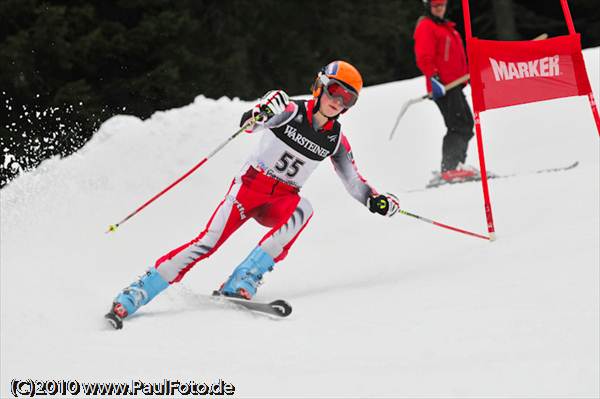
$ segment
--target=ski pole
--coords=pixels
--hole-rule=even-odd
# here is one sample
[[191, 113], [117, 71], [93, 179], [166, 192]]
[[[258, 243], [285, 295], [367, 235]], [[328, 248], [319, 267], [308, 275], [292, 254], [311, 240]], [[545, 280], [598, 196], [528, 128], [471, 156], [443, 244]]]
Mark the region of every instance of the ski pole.
[[[397, 127], [401, 119], [411, 105], [418, 103], [426, 99], [431, 97], [431, 92], [429, 92], [419, 97], [417, 97], [409, 100], [403, 104], [395, 122], [395, 123], [389, 136], [389, 140], [392, 140]], [[466, 74], [461, 77], [455, 80], [444, 86], [444, 89], [447, 91], [455, 87], [468, 81], [470, 77], [470, 74]]]
[[105, 233], [114, 232], [117, 228], [142, 210], [172, 188], [190, 175], [204, 164], [209, 159], [218, 152], [243, 131], [253, 126], [257, 122], [261, 120], [265, 115], [264, 113], [260, 113], [252, 118], [237, 131], [229, 137], [186, 173], [160, 192], [147, 201], [116, 224], [110, 225], [108, 229]]
[[486, 240], [492, 241], [496, 238], [482, 235], [458, 228], [447, 225], [427, 218], [411, 213], [399, 208], [398, 213], [415, 218], [422, 221], [444, 228], [461, 233]]
[[[389, 136], [389, 140], [392, 140], [394, 134], [401, 119], [404, 115], [409, 107], [414, 104], [418, 103], [428, 98], [431, 98], [432, 93], [428, 92], [427, 94], [409, 100], [403, 104], [393, 127]], [[446, 92], [451, 89], [460, 85], [466, 82], [470, 79], [470, 74], [466, 74], [444, 86]], [[548, 34], [544, 33], [531, 40], [535, 41], [544, 40], [548, 38]]]

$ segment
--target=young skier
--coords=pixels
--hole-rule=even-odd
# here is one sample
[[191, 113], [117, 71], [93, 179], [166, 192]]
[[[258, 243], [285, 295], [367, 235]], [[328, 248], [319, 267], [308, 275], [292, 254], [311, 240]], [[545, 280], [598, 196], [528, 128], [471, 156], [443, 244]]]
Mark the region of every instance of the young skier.
[[223, 295], [251, 300], [264, 274], [273, 270], [274, 265], [285, 258], [289, 250], [312, 216], [313, 210], [308, 200], [299, 195], [299, 191], [322, 160], [331, 158], [335, 169], [350, 194], [372, 212], [387, 216], [393, 216], [398, 211], [398, 199], [392, 194], [378, 194], [360, 175], [353, 159], [349, 142], [342, 132], [338, 117], [355, 104], [363, 84], [361, 75], [355, 67], [345, 61], [333, 61], [318, 73], [312, 88], [313, 99], [307, 100], [291, 100], [283, 90], [268, 91], [254, 108], [242, 115], [241, 127], [252, 118], [260, 119], [246, 132], [251, 133], [263, 132], [260, 143], [233, 181], [224, 199], [217, 208], [199, 236], [163, 256], [139, 279], [119, 293], [106, 317], [115, 328], [121, 328], [123, 319], [131, 315], [171, 284], [178, 282], [198, 262], [214, 253], [227, 238], [250, 218], [271, 229], [245, 259], [241, 262], [218, 290]]

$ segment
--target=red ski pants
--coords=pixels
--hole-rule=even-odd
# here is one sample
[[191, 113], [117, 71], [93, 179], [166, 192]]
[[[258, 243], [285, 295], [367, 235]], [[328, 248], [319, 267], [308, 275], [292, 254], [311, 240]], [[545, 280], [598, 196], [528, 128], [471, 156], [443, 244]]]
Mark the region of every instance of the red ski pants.
[[155, 266], [162, 277], [170, 283], [178, 282], [198, 262], [214, 253], [226, 239], [250, 218], [271, 229], [260, 241], [259, 245], [277, 262], [285, 258], [290, 248], [313, 214], [312, 208], [308, 200], [299, 196], [296, 188], [274, 179], [251, 167], [243, 174], [235, 178], [225, 198], [218, 206], [204, 229], [196, 238], [171, 251], [157, 260]]

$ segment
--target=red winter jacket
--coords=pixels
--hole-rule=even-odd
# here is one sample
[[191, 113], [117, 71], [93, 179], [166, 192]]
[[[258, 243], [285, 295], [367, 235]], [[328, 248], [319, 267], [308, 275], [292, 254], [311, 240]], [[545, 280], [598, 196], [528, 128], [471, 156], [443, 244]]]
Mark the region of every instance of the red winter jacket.
[[443, 84], [447, 84], [456, 79], [468, 73], [468, 68], [463, 43], [459, 33], [455, 29], [455, 23], [448, 21], [440, 23], [435, 23], [430, 17], [424, 16], [418, 20], [414, 33], [416, 62], [418, 67], [426, 77], [427, 89], [429, 93], [431, 90], [431, 85], [430, 78], [434, 75], [438, 74]]

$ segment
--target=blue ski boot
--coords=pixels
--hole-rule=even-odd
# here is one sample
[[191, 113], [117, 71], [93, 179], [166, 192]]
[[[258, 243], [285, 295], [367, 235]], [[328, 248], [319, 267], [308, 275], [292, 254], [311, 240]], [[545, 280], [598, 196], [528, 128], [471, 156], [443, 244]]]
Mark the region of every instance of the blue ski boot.
[[274, 264], [273, 258], [258, 245], [250, 254], [233, 272], [226, 282], [219, 288], [219, 293], [226, 296], [238, 297], [250, 300], [256, 293], [258, 287], [261, 283], [263, 275], [268, 271], [272, 271]]
[[144, 275], [140, 277], [138, 281], [134, 282], [123, 290], [115, 299], [110, 312], [105, 317], [111, 324], [114, 328], [118, 329], [122, 328], [122, 320], [136, 312], [141, 306], [146, 304], [151, 301], [154, 297], [168, 287], [168, 282], [164, 280], [155, 268], [150, 268]]

